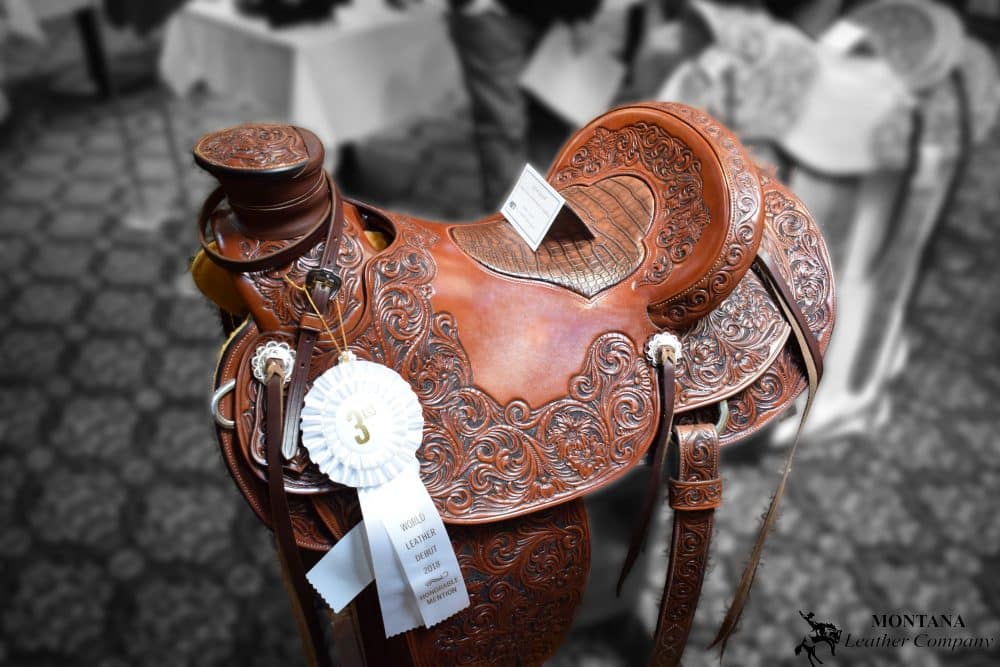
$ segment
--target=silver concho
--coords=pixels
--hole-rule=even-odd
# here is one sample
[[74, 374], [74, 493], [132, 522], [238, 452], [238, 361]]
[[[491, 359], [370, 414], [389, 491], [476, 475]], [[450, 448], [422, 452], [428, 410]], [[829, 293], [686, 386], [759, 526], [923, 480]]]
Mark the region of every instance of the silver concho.
[[668, 332], [659, 332], [650, 337], [646, 345], [646, 354], [647, 358], [652, 365], [656, 366], [660, 365], [660, 359], [659, 352], [661, 348], [666, 347], [670, 348], [673, 353], [673, 359], [675, 363], [682, 358], [682, 345], [680, 339], [673, 334]]
[[266, 370], [267, 362], [271, 359], [279, 360], [283, 365], [283, 377], [285, 384], [290, 381], [295, 360], [295, 353], [288, 343], [270, 340], [256, 349], [251, 360], [251, 367], [255, 378], [262, 383], [266, 382]]

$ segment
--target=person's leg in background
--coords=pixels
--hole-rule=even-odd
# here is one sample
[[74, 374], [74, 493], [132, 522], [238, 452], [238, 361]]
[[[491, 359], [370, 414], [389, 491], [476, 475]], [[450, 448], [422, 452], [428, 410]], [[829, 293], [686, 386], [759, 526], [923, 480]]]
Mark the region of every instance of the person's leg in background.
[[483, 184], [482, 203], [486, 210], [497, 210], [528, 159], [528, 104], [517, 82], [540, 36], [541, 29], [529, 19], [496, 8], [474, 13], [458, 8], [449, 15], [450, 33], [457, 52], [470, 101], [476, 145], [480, 160]]

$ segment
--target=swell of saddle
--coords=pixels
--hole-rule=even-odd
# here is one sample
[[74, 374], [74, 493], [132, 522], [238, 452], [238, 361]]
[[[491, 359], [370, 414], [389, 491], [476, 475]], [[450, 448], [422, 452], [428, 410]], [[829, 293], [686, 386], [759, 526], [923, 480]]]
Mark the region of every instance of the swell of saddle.
[[[535, 254], [499, 218], [466, 225], [441, 225], [346, 202], [337, 267], [343, 284], [329, 310], [343, 320], [329, 322], [337, 341], [344, 339], [359, 357], [387, 365], [408, 380], [424, 406], [425, 432], [419, 455], [422, 478], [446, 523], [483, 523], [530, 513], [575, 498], [614, 481], [642, 460], [659, 428], [659, 391], [643, 348], [650, 335], [665, 328], [679, 335], [684, 350], [675, 370], [675, 411], [682, 420], [716, 421], [719, 401], [728, 400], [729, 414], [721, 435], [722, 443], [735, 442], [778, 416], [805, 387], [804, 375], [789, 340], [789, 328], [769, 291], [750, 268], [761, 243], [775, 259], [823, 349], [828, 342], [833, 320], [833, 289], [825, 247], [808, 212], [781, 184], [761, 177], [736, 140], [709, 116], [681, 105], [642, 105], [611, 111], [578, 132], [560, 153], [548, 175], [585, 227], [558, 228]], [[319, 240], [286, 266], [232, 276], [253, 320], [241, 335], [241, 346], [251, 352], [269, 339], [294, 344], [298, 324], [312, 309], [300, 287], [318, 263], [324, 244]], [[242, 478], [265, 479], [263, 388], [253, 377], [248, 353], [219, 372], [217, 385], [235, 379], [233, 451], [242, 459]], [[296, 240], [252, 237], [227, 208], [219, 208], [210, 221], [219, 254], [242, 262], [264, 256]], [[301, 449], [285, 468], [285, 488], [295, 496], [339, 495]], [[310, 367], [310, 382], [336, 362], [337, 345], [324, 336]], [[376, 249], [364, 235], [375, 228], [392, 238], [385, 249]]]

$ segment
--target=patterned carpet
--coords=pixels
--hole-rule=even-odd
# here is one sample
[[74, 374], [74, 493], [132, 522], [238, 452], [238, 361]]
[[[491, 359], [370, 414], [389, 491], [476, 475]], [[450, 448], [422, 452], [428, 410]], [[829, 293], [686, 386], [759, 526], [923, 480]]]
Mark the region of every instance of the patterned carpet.
[[[190, 213], [180, 207], [159, 109], [166, 108], [185, 151], [201, 133], [255, 115], [206, 96], [169, 101], [150, 88], [125, 96], [120, 111], [136, 141], [137, 168], [151, 207], [170, 205], [169, 221], [154, 225], [148, 215], [123, 220], [122, 211], [136, 207], [112, 107], [83, 98], [49, 95], [43, 85], [18, 88], [17, 111], [0, 135], [0, 256], [6, 275], [0, 282], [0, 585], [0, 665], [299, 665], [299, 643], [279, 583], [270, 539], [241, 499], [217, 456], [205, 401], [218, 340], [213, 314], [190, 287], [184, 268], [194, 247]], [[934, 242], [909, 326], [913, 353], [905, 371], [889, 390], [894, 418], [886, 429], [864, 436], [806, 443], [742, 627], [730, 645], [727, 665], [808, 665], [793, 649], [809, 629], [797, 612], [809, 611], [855, 635], [872, 633], [872, 613], [962, 614], [968, 635], [1000, 638], [1000, 467], [995, 396], [1000, 390], [1000, 303], [995, 296], [1000, 276], [999, 135], [973, 157], [958, 203]], [[475, 210], [475, 182], [465, 120], [443, 119], [362, 147], [360, 189], [380, 203], [455, 218]], [[714, 559], [686, 665], [718, 664], [714, 653], [703, 653], [730, 594], [780, 466], [781, 452], [746, 446], [725, 455], [726, 503], [720, 513]], [[637, 625], [617, 619], [578, 632], [555, 664], [643, 665], [644, 639]], [[840, 649], [835, 659], [822, 652], [824, 665], [978, 666], [998, 663], [997, 638], [991, 650]], [[205, 193], [209, 183], [186, 165], [185, 181], [192, 203]], [[395, 165], [392, 191], [371, 179], [372, 165]]]

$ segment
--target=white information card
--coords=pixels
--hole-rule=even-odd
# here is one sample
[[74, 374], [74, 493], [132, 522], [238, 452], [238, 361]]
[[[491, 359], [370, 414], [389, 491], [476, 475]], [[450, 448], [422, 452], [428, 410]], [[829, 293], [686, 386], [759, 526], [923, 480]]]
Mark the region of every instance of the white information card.
[[530, 247], [535, 252], [565, 203], [564, 197], [551, 186], [530, 164], [526, 164], [514, 188], [501, 208], [501, 212]]

